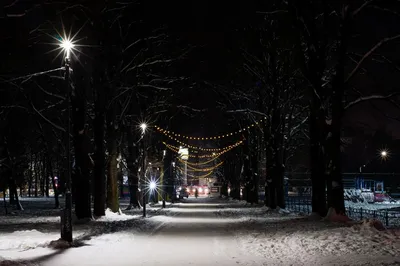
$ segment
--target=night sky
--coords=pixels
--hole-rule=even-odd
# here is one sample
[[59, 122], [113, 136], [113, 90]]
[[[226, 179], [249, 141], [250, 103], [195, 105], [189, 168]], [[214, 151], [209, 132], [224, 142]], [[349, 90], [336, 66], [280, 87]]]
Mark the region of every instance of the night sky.
[[[159, 122], [160, 125], [183, 134], [200, 136], [213, 135], [238, 129], [241, 123], [237, 116], [226, 114], [226, 110], [238, 108], [238, 106], [225, 106], [221, 112], [221, 107], [228, 102], [229, 91], [233, 89], [232, 82], [244, 81], [253, 86], [242, 69], [243, 63], [240, 48], [249, 41], [245, 33], [251, 23], [263, 17], [255, 12], [262, 9], [262, 4], [257, 1], [244, 2], [186, 1], [175, 1], [171, 3], [163, 1], [147, 1], [131, 14], [144, 22], [149, 28], [166, 27], [167, 34], [184, 50], [190, 47], [190, 51], [185, 58], [173, 66], [171, 71], [190, 78], [193, 84], [172, 91], [174, 105], [185, 106], [181, 108], [169, 108], [168, 119]], [[29, 37], [31, 31], [48, 17], [57, 18], [57, 12], [45, 4], [33, 14], [20, 18], [7, 19], [7, 24], [2, 23], [1, 30], [3, 32], [4, 48], [1, 52], [5, 61], [9, 63], [7, 67], [2, 69], [3, 76], [21, 75], [48, 68], [49, 58], [54, 58], [53, 54], [46, 54], [48, 47], [41, 41]], [[378, 52], [383, 56], [389, 57], [394, 63], [390, 66], [376, 65], [374, 61], [383, 59], [376, 58], [366, 63], [359, 76], [351, 86], [364, 94], [371, 93], [384, 93], [399, 89], [396, 81], [400, 57], [398, 49], [399, 40], [386, 45]], [[400, 138], [400, 123], [394, 119], [387, 118], [383, 113], [391, 113], [392, 118], [399, 118], [397, 108], [382, 102], [376, 102], [373, 109], [369, 103], [361, 104], [347, 112], [345, 116], [345, 125], [357, 125], [367, 134], [372, 134], [377, 130], [383, 128], [395, 138]], [[392, 16], [381, 15], [370, 20], [372, 9], [362, 14], [357, 25], [358, 32], [353, 35], [351, 55], [356, 59], [384, 36], [392, 36], [398, 28], [399, 19]], [[33, 7], [27, 1], [20, 4], [6, 11], [18, 14]], [[348, 101], [358, 97], [357, 93], [350, 92], [348, 96]], [[59, 58], [51, 66], [59, 66]], [[77, 21], [75, 28], [84, 22]], [[85, 42], [90, 43], [89, 37]], [[223, 90], [215, 89], [220, 86]]]

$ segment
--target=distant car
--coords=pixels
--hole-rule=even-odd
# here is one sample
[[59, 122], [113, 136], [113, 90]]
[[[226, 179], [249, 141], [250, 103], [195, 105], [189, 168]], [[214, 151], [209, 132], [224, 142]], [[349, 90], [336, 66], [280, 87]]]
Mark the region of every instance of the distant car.
[[189, 196], [189, 194], [188, 189], [183, 187], [179, 187], [176, 192], [177, 198], [182, 199], [186, 197], [187, 199]]

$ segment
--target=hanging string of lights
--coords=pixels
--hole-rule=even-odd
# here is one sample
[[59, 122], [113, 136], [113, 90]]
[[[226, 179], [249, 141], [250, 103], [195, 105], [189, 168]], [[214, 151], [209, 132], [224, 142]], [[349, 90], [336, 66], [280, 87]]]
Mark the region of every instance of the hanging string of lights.
[[262, 123], [267, 121], [267, 117], [265, 117], [261, 119], [248, 126], [236, 131], [219, 135], [215, 136], [203, 137], [198, 137], [188, 136], [164, 129], [156, 125], [154, 126], [156, 130], [165, 135], [171, 135], [171, 137], [176, 137], [191, 140], [216, 140], [228, 137], [239, 134], [252, 128]]
[[[191, 153], [189, 153], [189, 158], [193, 157], [200, 158], [211, 158], [218, 157], [225, 153], [242, 144], [243, 142], [244, 141], [240, 141], [232, 145], [228, 146], [228, 148], [220, 152], [216, 152], [218, 153], [213, 152], [212, 154], [196, 155], [191, 155]], [[174, 152], [178, 153], [179, 149], [178, 147], [163, 142], [164, 145], [169, 149]]]
[[171, 135], [164, 133], [164, 135], [168, 137], [173, 140], [174, 140], [183, 146], [189, 148], [196, 150], [205, 151], [213, 151], [213, 152], [217, 151], [221, 151], [227, 149], [228, 149], [233, 146], [240, 142], [244, 142], [243, 141], [239, 141], [234, 144], [221, 148], [204, 148], [197, 146], [190, 145], [183, 142], [178, 139], [177, 139]]
[[215, 170], [217, 168], [223, 164], [224, 163], [223, 161], [221, 162], [216, 165], [212, 167], [206, 168], [196, 168], [192, 166], [188, 165], [186, 166], [192, 170], [190, 171], [201, 172], [206, 172]]
[[[212, 171], [210, 171], [210, 172], [204, 175], [202, 175], [198, 176], [187, 173], [187, 177], [188, 176], [195, 178], [205, 178], [209, 176], [214, 172]], [[178, 167], [179, 170], [184, 171], [182, 168]]]
[[[218, 156], [216, 156], [211, 159], [204, 162], [198, 163], [194, 163], [186, 161], [187, 164], [190, 165], [195, 166], [204, 165], [208, 164], [212, 162], [218, 158], [220, 157]], [[184, 162], [182, 159], [178, 158], [179, 161]]]

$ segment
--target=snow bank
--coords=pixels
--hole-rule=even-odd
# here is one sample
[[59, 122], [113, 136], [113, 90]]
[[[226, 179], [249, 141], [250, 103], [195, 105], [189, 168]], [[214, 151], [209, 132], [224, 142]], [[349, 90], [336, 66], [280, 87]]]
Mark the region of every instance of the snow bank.
[[380, 210], [396, 208], [400, 208], [400, 202], [396, 202], [390, 203], [390, 202], [372, 203], [374, 204], [356, 202], [356, 203], [349, 201], [345, 201], [345, 206], [346, 208], [350, 207], [351, 208], [355, 208], [359, 209], [362, 208], [366, 210]]
[[122, 213], [121, 209], [120, 211], [116, 213], [112, 212], [108, 207], [105, 212], [105, 216], [100, 217], [95, 220], [98, 221], [107, 222], [120, 221], [124, 221], [134, 219], [139, 217], [139, 215], [129, 215]]
[[0, 250], [20, 249], [24, 250], [39, 247], [48, 245], [51, 241], [59, 238], [60, 234], [58, 233], [43, 233], [36, 230], [24, 230], [22, 231], [17, 231], [10, 233], [0, 235]]
[[[362, 222], [342, 224], [313, 220], [306, 218], [297, 218], [285, 215], [279, 215], [271, 212], [257, 218], [253, 218], [245, 230], [234, 230], [236, 237], [243, 249], [255, 256], [263, 257], [273, 265], [382, 265], [379, 263], [400, 263], [400, 230], [384, 230], [383, 224], [376, 220], [366, 220]], [[373, 264], [368, 264], [373, 261]]]

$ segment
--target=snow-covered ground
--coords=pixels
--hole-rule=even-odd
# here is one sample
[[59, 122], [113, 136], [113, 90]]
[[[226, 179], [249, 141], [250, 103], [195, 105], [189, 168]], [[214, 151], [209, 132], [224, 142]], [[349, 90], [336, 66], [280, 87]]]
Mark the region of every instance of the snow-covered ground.
[[357, 208], [361, 208], [371, 210], [386, 210], [391, 209], [400, 208], [400, 201], [392, 202], [385, 202], [367, 203], [356, 203], [349, 201], [345, 201], [345, 205], [346, 207]]
[[[272, 211], [265, 207], [247, 205], [241, 202], [224, 199], [190, 198], [183, 203], [171, 205], [161, 211], [159, 205], [149, 208], [149, 218], [141, 218], [139, 210], [125, 211], [121, 208], [125, 215], [118, 215], [108, 212], [106, 217], [84, 224], [75, 225], [74, 237], [77, 241], [73, 248], [55, 249], [49, 247], [49, 243], [59, 237], [59, 221], [50, 210], [41, 210], [37, 208], [29, 214], [16, 213], [9, 217], [0, 216], [2, 223], [0, 231], [0, 265], [142, 265], [317, 265], [400, 265], [400, 230], [394, 229], [379, 231], [366, 222], [362, 223], [335, 224], [323, 221], [313, 216], [298, 216], [285, 210]], [[47, 214], [46, 218], [39, 217], [41, 213]]]

